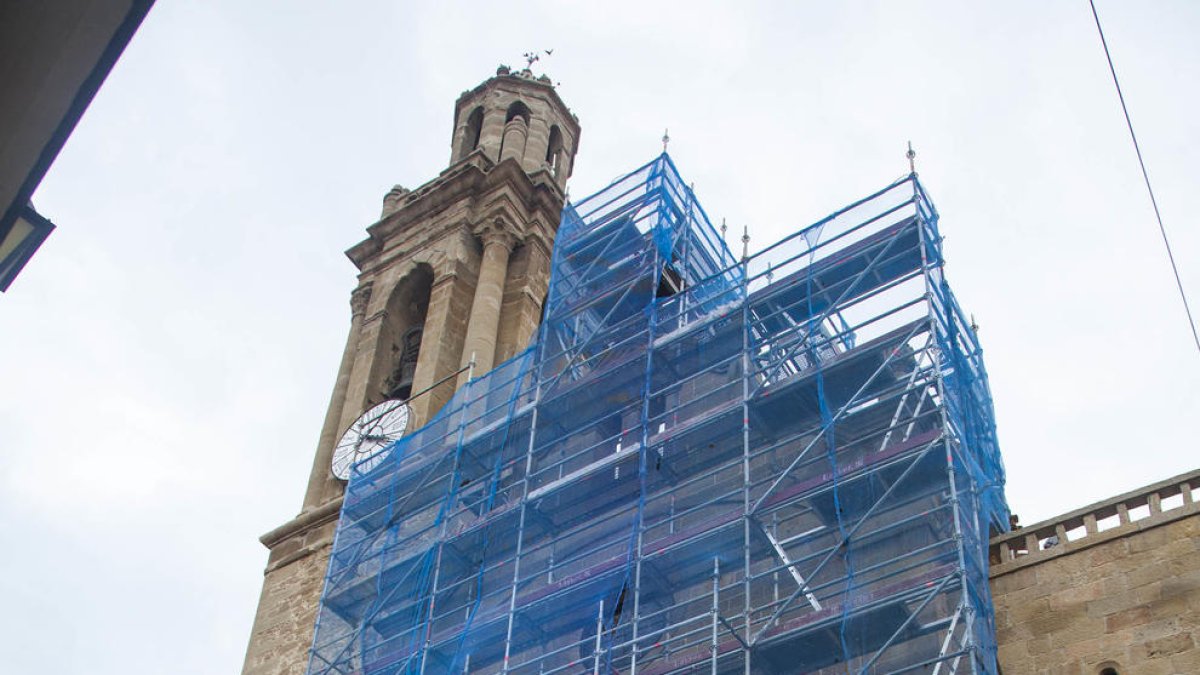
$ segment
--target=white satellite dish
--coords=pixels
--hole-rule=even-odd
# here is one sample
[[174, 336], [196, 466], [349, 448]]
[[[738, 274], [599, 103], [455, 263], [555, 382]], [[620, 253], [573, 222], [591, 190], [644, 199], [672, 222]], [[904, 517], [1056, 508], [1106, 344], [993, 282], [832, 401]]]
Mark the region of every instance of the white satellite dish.
[[352, 465], [360, 464], [360, 471], [368, 471], [383, 461], [387, 454], [387, 449], [406, 432], [410, 418], [410, 409], [406, 402], [392, 399], [377, 404], [364, 413], [345, 431], [334, 450], [331, 469], [334, 476], [343, 480], [349, 480]]

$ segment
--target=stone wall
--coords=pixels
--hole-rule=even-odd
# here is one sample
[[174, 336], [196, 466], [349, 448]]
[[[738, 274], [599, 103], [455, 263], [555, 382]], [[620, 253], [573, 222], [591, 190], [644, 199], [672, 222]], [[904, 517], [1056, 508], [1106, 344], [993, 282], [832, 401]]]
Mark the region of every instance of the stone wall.
[[992, 539], [992, 590], [996, 616], [999, 659], [1003, 674], [1101, 675], [1109, 667], [1119, 675], [1192, 675], [1200, 673], [1200, 509], [1195, 497], [1200, 487], [1200, 470]]
[[[263, 543], [272, 549], [268, 564], [243, 670], [246, 675], [298, 675], [305, 672], [320, 598], [331, 548], [338, 508], [326, 508], [328, 518], [323, 522], [304, 522], [293, 531], [278, 530], [263, 536]], [[333, 504], [340, 507], [340, 499]]]

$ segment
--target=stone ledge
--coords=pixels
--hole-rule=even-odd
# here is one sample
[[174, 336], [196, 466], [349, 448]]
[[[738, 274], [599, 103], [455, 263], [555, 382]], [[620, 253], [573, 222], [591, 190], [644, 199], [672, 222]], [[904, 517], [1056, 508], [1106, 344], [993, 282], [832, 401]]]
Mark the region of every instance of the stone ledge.
[[265, 576], [275, 571], [332, 546], [333, 541], [330, 537], [316, 544], [307, 545], [275, 562], [269, 564], [264, 571]]
[[338, 497], [320, 506], [300, 513], [295, 518], [263, 535], [259, 539], [261, 543], [269, 549], [273, 548], [280, 543], [298, 534], [333, 521], [339, 516], [343, 500], [342, 496]]

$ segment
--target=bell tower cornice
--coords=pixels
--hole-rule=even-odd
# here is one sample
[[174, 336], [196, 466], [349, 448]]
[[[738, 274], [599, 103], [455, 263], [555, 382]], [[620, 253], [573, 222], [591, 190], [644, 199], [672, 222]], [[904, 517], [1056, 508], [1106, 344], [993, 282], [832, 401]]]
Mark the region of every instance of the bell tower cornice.
[[[347, 250], [346, 254], [363, 274], [388, 263], [394, 257], [420, 247], [423, 242], [443, 237], [463, 222], [478, 223], [490, 216], [502, 215], [514, 223], [525, 222], [519, 229], [521, 239], [531, 229], [530, 224], [537, 222], [539, 229], [545, 229], [544, 223], [557, 223], [564, 198], [562, 189], [543, 171], [530, 176], [514, 162], [493, 163], [485, 157], [476, 156], [420, 187], [404, 194], [403, 198], [387, 216], [367, 228], [368, 238]], [[540, 234], [552, 240], [553, 230]]]

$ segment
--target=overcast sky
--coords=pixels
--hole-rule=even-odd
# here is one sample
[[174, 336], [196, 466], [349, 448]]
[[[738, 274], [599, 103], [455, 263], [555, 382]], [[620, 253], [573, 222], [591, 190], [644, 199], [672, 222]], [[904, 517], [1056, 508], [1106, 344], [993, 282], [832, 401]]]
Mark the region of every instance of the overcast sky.
[[[1197, 467], [1200, 368], [1085, 0], [1009, 2], [614, 3], [267, 2], [159, 0], [35, 195], [35, 205], [59, 226], [0, 302], [0, 638], [5, 673], [219, 673], [239, 672], [267, 557], [256, 538], [297, 513], [348, 326], [355, 270], [343, 254], [378, 216], [382, 195], [396, 183], [413, 189], [448, 164], [454, 99], [530, 49], [554, 49], [543, 65], [584, 129], [570, 192], [583, 197], [655, 155], [669, 126], [672, 155], [712, 217], [749, 225], [757, 249], [906, 173], [905, 141], [915, 144], [919, 171], [941, 213], [950, 282], [981, 328], [1014, 510], [1027, 524]], [[1200, 132], [1198, 125], [1200, 2], [1100, 0], [1099, 7], [1187, 287], [1200, 303]]]

